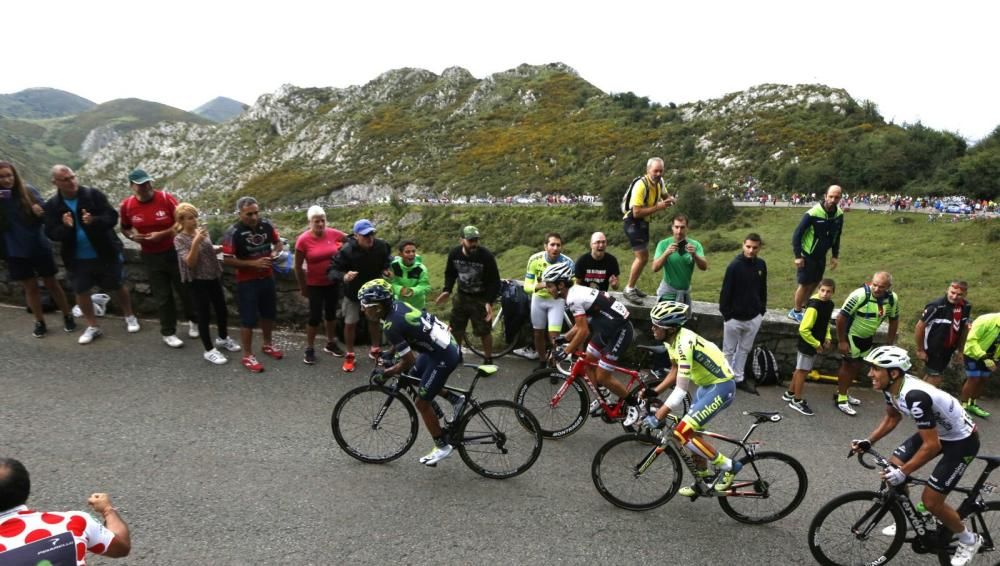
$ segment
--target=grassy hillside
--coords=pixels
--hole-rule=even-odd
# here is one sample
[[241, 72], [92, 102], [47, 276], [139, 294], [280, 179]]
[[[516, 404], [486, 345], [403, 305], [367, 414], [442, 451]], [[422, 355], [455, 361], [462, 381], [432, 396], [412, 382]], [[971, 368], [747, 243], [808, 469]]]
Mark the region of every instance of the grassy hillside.
[[165, 121], [172, 122], [189, 122], [203, 124], [213, 123], [210, 120], [176, 108], [162, 104], [133, 98], [115, 100], [101, 104], [91, 109], [60, 121], [54, 129], [59, 144], [74, 151], [79, 148], [90, 131], [100, 126], [111, 125], [118, 133], [123, 133]]
[[32, 88], [9, 94], [0, 94], [0, 115], [10, 118], [33, 119], [60, 117], [78, 113], [94, 107], [95, 103], [72, 93], [50, 88]]

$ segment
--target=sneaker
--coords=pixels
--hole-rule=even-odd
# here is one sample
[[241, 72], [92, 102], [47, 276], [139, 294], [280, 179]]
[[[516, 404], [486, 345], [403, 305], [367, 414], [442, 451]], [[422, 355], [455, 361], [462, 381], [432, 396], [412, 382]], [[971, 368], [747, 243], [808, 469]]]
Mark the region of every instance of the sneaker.
[[718, 492], [723, 492], [728, 490], [731, 486], [736, 476], [742, 468], [742, 464], [739, 462], [734, 460], [732, 463], [732, 469], [724, 472], [715, 484], [715, 490]]
[[316, 357], [314, 348], [309, 347], [304, 350], [304, 356], [303, 360], [305, 364], [311, 365], [316, 363]]
[[32, 335], [36, 338], [43, 338], [47, 333], [47, 327], [45, 321], [35, 321], [35, 323]]
[[218, 365], [222, 365], [228, 362], [228, 358], [217, 349], [213, 348], [212, 350], [206, 351], [203, 355], [204, 359], [214, 364]]
[[964, 566], [970, 563], [976, 555], [983, 543], [983, 539], [981, 535], [975, 533], [975, 541], [970, 544], [962, 543], [959, 539], [958, 545], [951, 561], [951, 566]]
[[837, 403], [837, 408], [843, 413], [850, 416], [855, 416], [857, 413], [849, 403], [850, 402]]
[[798, 400], [793, 400], [788, 402], [788, 406], [804, 415], [809, 416], [813, 416], [814, 414], [813, 410], [809, 407], [807, 403], [804, 399]]
[[368, 356], [372, 361], [378, 361], [381, 355], [381, 347], [372, 347], [369, 349]]
[[259, 373], [264, 371], [264, 367], [257, 360], [254, 355], [250, 354], [242, 358], [242, 365], [246, 368], [253, 373]]
[[442, 447], [435, 447], [430, 453], [420, 458], [420, 463], [429, 466], [435, 466], [440, 461], [450, 456], [453, 451], [453, 446], [446, 444]]
[[634, 288], [633, 291], [637, 296], [641, 298], [645, 298], [649, 296], [648, 295], [638, 288]]
[[854, 397], [848, 394], [848, 403], [853, 406], [859, 406], [862, 404], [861, 400]]
[[189, 338], [195, 339], [200, 337], [200, 333], [196, 322], [188, 321], [188, 334]]
[[77, 342], [82, 345], [91, 343], [95, 339], [101, 336], [102, 332], [99, 327], [92, 326], [88, 326], [81, 335]]
[[183, 347], [184, 343], [175, 335], [168, 335], [166, 336], [162, 336], [162, 339], [165, 344], [172, 348], [178, 348]]
[[339, 346], [335, 341], [329, 341], [324, 348], [324, 352], [328, 353], [335, 357], [344, 357], [345, 353]]
[[782, 397], [781, 397], [783, 401], [790, 402], [794, 400], [794, 394], [789, 391], [785, 391], [782, 395]]
[[264, 345], [262, 348], [262, 352], [267, 355], [277, 360], [281, 360], [284, 355], [283, 351], [276, 348], [272, 345]]
[[798, 323], [802, 322], [804, 314], [803, 311], [797, 311], [794, 309], [788, 310], [787, 317], [790, 319]]
[[629, 301], [635, 303], [641, 303], [642, 301], [641, 291], [637, 289], [631, 289], [623, 291], [622, 296]]
[[527, 347], [515, 349], [512, 353], [523, 358], [531, 360], [538, 360], [538, 354], [533, 348]]
[[130, 315], [125, 317], [126, 328], [129, 333], [135, 333], [139, 332], [141, 328], [137, 317], [133, 315]]
[[964, 406], [966, 412], [973, 416], [983, 418], [987, 418], [991, 416], [991, 413], [983, 409], [973, 402], [971, 402]]
[[215, 341], [216, 346], [224, 348], [228, 351], [233, 352], [237, 352], [242, 350], [241, 346], [231, 337], [227, 337], [225, 338], [217, 338]]
[[459, 395], [459, 399], [452, 404], [453, 411], [450, 419], [446, 419], [446, 424], [451, 424], [457, 422], [461, 414], [465, 404], [466, 398], [464, 395]]
[[63, 315], [64, 325], [64, 331], [68, 333], [73, 332], [77, 329], [77, 325], [73, 316], [71, 315]]
[[346, 354], [342, 367], [342, 371], [347, 372], [351, 372], [355, 371], [355, 354], [352, 352]]

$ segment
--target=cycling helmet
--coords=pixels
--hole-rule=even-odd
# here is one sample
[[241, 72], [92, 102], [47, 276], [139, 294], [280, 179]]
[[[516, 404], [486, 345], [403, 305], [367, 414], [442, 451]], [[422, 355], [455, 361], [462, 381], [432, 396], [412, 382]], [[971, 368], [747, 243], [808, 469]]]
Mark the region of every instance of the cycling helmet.
[[543, 283], [553, 283], [561, 281], [568, 281], [574, 276], [574, 270], [570, 262], [561, 262], [548, 266], [542, 274], [541, 279]]
[[689, 319], [690, 308], [687, 304], [674, 301], [661, 301], [654, 306], [650, 312], [651, 321], [653, 325], [661, 328], [680, 327]]
[[884, 369], [896, 368], [905, 371], [911, 369], [911, 362], [906, 350], [897, 346], [881, 346], [872, 350], [863, 360], [869, 363]]
[[358, 298], [363, 309], [364, 308], [393, 300], [393, 293], [391, 285], [384, 279], [379, 278], [369, 281], [361, 286], [358, 292]]

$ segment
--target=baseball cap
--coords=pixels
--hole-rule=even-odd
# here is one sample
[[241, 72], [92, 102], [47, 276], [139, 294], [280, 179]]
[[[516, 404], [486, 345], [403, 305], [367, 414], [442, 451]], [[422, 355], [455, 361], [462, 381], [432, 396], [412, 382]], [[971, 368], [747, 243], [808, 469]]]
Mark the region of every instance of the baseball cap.
[[135, 169], [128, 175], [128, 179], [130, 183], [138, 184], [142, 184], [154, 181], [154, 180], [148, 173], [141, 169]]
[[477, 228], [472, 225], [470, 225], [463, 228], [461, 232], [461, 237], [464, 239], [474, 240], [480, 238], [480, 234]]
[[376, 231], [374, 224], [368, 219], [361, 219], [354, 223], [353, 231], [355, 234], [362, 235], [367, 235], [372, 233]]

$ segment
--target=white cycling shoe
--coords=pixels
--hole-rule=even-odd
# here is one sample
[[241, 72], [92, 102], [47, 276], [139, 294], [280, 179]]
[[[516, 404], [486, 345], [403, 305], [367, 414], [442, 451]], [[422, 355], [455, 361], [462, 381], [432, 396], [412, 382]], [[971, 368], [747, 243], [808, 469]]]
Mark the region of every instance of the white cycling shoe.
[[436, 447], [428, 454], [420, 458], [420, 463], [429, 466], [435, 466], [440, 461], [450, 456], [454, 450], [452, 446], [447, 444], [442, 447]]

